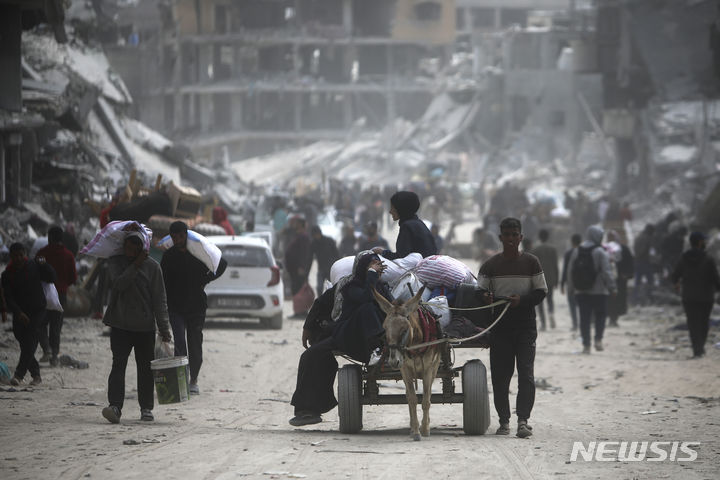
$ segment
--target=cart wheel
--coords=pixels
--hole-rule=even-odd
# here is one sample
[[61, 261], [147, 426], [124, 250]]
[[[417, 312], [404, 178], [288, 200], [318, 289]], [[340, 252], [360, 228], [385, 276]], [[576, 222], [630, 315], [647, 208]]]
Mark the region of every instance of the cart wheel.
[[471, 435], [481, 435], [486, 432], [490, 424], [490, 408], [487, 381], [486, 368], [480, 360], [476, 359], [467, 362], [463, 367], [462, 374], [462, 382], [464, 399], [463, 402], [463, 429], [466, 434]]
[[283, 313], [278, 314], [268, 318], [263, 318], [261, 322], [262, 327], [272, 329], [281, 329], [283, 324]]
[[338, 383], [338, 400], [339, 428], [341, 433], [356, 433], [362, 429], [362, 406], [361, 399], [362, 381], [361, 368], [357, 365], [345, 365], [339, 370]]

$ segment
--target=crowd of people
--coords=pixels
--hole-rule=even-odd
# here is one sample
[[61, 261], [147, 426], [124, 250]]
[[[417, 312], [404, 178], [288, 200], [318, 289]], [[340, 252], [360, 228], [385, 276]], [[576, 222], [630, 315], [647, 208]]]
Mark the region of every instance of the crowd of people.
[[[518, 370], [518, 437], [533, 435], [528, 422], [534, 402], [533, 369], [537, 332], [556, 328], [554, 294], [558, 288], [568, 299], [572, 331], [579, 331], [583, 354], [604, 350], [604, 327], [617, 327], [630, 302], [639, 305], [657, 301], [664, 286], [672, 286], [679, 291], [687, 318], [694, 359], [703, 356], [715, 291], [720, 289], [720, 279], [714, 259], [705, 250], [707, 237], [697, 230], [689, 234], [678, 213], [671, 213], [656, 224], [648, 224], [633, 240], [627, 227], [632, 215], [628, 206], [604, 199], [594, 204], [581, 194], [572, 199], [571, 229], [582, 228], [583, 234], [554, 237], [559, 231], [551, 204], [530, 204], [522, 190], [508, 185], [497, 191], [484, 218], [484, 225], [473, 233], [473, 254], [481, 265], [476, 280], [488, 304], [501, 297], [510, 303], [509, 313], [490, 338], [491, 372], [500, 434], [509, 434], [510, 409], [507, 396], [515, 364]], [[340, 350], [361, 362], [370, 362], [372, 353], [382, 346], [382, 317], [372, 291], [393, 299], [383, 282], [386, 262], [416, 254], [426, 258], [440, 253], [444, 242], [434, 221], [430, 229], [418, 215], [422, 198], [414, 191], [389, 192], [373, 187], [359, 194], [348, 188], [332, 188], [330, 199], [347, 220], [339, 242], [324, 233], [319, 224], [323, 206], [309, 195], [291, 204], [276, 200], [269, 209], [277, 239], [275, 249], [281, 253], [293, 302], [294, 317], [305, 319], [302, 342], [306, 349], [300, 359], [291, 424], [298, 426], [321, 422], [321, 415], [337, 405], [332, 388], [337, 368], [333, 352]], [[153, 382], [150, 367], [157, 341], [175, 341], [174, 354], [189, 356], [190, 394], [198, 394], [206, 300], [204, 286], [224, 273], [225, 263], [212, 272], [186, 249], [188, 226], [176, 221], [169, 229], [174, 245], [157, 260], [152, 258], [140, 232], [132, 232], [125, 237], [122, 252], [104, 261], [104, 285], [98, 288], [103, 321], [109, 327], [113, 364], [108, 380], [108, 405], [101, 414], [112, 423], [120, 422], [125, 396], [125, 371], [129, 355], [134, 349], [138, 372], [138, 399], [142, 420], [153, 421]], [[48, 230], [48, 245], [30, 256], [21, 242], [10, 245], [10, 261], [2, 276], [0, 297], [4, 322], [11, 311], [14, 334], [22, 350], [11, 383], [19, 385], [29, 371], [34, 385], [41, 383], [40, 366], [34, 355], [39, 344], [44, 351], [41, 360], [57, 366], [67, 289], [78, 280], [74, 255], [67, 247], [62, 228], [53, 227]], [[333, 263], [346, 256], [355, 256], [352, 274], [330, 283]], [[399, 230], [394, 250], [379, 233], [386, 218], [398, 224]], [[227, 231], [233, 228], [224, 209], [214, 211], [213, 220]], [[311, 289], [309, 275], [313, 261], [318, 262], [314, 293]], [[441, 191], [433, 191], [433, 198], [451, 202]], [[562, 253], [554, 246], [568, 241], [570, 247]], [[519, 218], [503, 213], [517, 209]]]

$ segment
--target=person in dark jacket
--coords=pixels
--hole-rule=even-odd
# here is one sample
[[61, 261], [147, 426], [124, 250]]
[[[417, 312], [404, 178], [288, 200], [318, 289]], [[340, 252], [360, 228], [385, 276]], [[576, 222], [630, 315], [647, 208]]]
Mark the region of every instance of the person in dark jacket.
[[[561, 293], [566, 294], [572, 323], [571, 330], [575, 332], [578, 328], [578, 310], [574, 290], [569, 287], [568, 275], [568, 271], [570, 263], [570, 259], [574, 251], [578, 248], [582, 241], [582, 236], [576, 233], [571, 236], [571, 248], [564, 253], [561, 279], [560, 284]], [[567, 292], [566, 291], [566, 285], [568, 285]]]
[[627, 313], [628, 308], [627, 287], [627, 283], [634, 275], [634, 257], [628, 246], [621, 242], [621, 238], [619, 234], [613, 230], [607, 232], [607, 238], [608, 242], [615, 242], [621, 247], [618, 255], [614, 260], [616, 273], [617, 295], [608, 298], [608, 315], [610, 327], [619, 327], [618, 318]]
[[[547, 286], [547, 294], [545, 298], [547, 305], [550, 327], [554, 329], [556, 326], [554, 315], [554, 308], [553, 293], [558, 284], [559, 277], [558, 270], [558, 257], [556, 248], [548, 243], [549, 237], [549, 232], [545, 229], [541, 229], [537, 235], [541, 243], [539, 246], [533, 248], [530, 253], [537, 257], [541, 265], [545, 278]], [[544, 301], [538, 305], [541, 323], [541, 330], [546, 330], [546, 320], [545, 316]]]
[[693, 232], [690, 236], [690, 250], [684, 252], [671, 275], [671, 279], [681, 293], [683, 305], [686, 314], [689, 333], [693, 351], [693, 358], [701, 358], [705, 353], [704, 347], [708, 335], [710, 314], [712, 310], [715, 292], [720, 289], [720, 279], [715, 260], [705, 252], [705, 235], [700, 232]]
[[295, 427], [322, 422], [321, 415], [329, 411], [337, 405], [333, 387], [338, 365], [332, 351], [341, 350], [356, 360], [366, 362], [373, 348], [379, 346], [384, 331], [382, 325], [384, 314], [376, 303], [372, 293], [373, 287], [390, 301], [392, 297], [386, 284], [379, 279], [386, 268], [375, 254], [365, 251], [356, 256], [352, 274], [339, 280], [335, 285], [316, 300], [303, 328], [302, 342], [305, 349], [299, 360], [296, 389], [291, 400], [296, 415], [288, 422]]
[[135, 231], [128, 233], [124, 239], [123, 248], [124, 253], [110, 257], [107, 262], [110, 293], [108, 305], [102, 323], [111, 327], [110, 340], [112, 355], [112, 366], [108, 381], [108, 406], [102, 410], [103, 417], [111, 423], [119, 423], [125, 398], [125, 374], [130, 351], [134, 350], [137, 373], [137, 399], [140, 406], [142, 421], [153, 421], [154, 394], [153, 389], [154, 384], [151, 363], [154, 357], [155, 337], [156, 326], [163, 342], [170, 342], [172, 338], [170, 332], [165, 291], [162, 271], [157, 262], [148, 256], [148, 252], [144, 250], [144, 238], [142, 233]]
[[358, 250], [356, 248], [357, 239], [353, 228], [351, 225], [344, 225], [342, 228], [342, 235], [339, 247], [339, 253], [341, 257], [354, 256], [356, 255]]
[[368, 221], [365, 226], [363, 234], [358, 241], [358, 251], [370, 250], [376, 247], [381, 247], [385, 250], [389, 249], [389, 245], [386, 239], [378, 234], [378, 229], [377, 222], [373, 221]]
[[39, 365], [34, 355], [38, 345], [38, 331], [45, 318], [46, 299], [41, 282], [53, 283], [56, 278], [55, 272], [51, 266], [47, 264], [28, 259], [25, 247], [20, 243], [14, 243], [9, 248], [10, 262], [2, 274], [1, 281], [4, 295], [8, 310], [13, 313], [13, 333], [20, 345], [20, 356], [11, 384], [18, 385], [22, 382], [28, 369], [32, 377], [31, 385], [41, 384], [41, 378]]
[[323, 291], [323, 287], [324, 281], [330, 279], [330, 271], [333, 263], [340, 258], [337, 246], [334, 240], [327, 236], [323, 235], [322, 231], [319, 226], [314, 225], [311, 230], [312, 241], [311, 246], [312, 253], [317, 263], [317, 273], [316, 277], [317, 285], [317, 294], [320, 295]]
[[389, 212], [394, 221], [398, 221], [400, 227], [396, 243], [396, 251], [384, 250], [379, 247], [374, 248], [373, 252], [391, 260], [405, 257], [411, 253], [419, 253], [424, 257], [436, 255], [438, 251], [432, 234], [425, 224], [416, 214], [420, 206], [420, 201], [418, 195], [409, 191], [398, 191], [390, 199], [391, 207]]
[[[287, 269], [290, 280], [291, 293], [294, 297], [308, 281], [309, 272], [313, 258], [310, 236], [306, 233], [306, 222], [304, 218], [298, 217], [293, 217], [290, 224], [292, 236], [285, 250], [285, 268]], [[304, 318], [308, 310], [303, 311], [295, 311], [291, 318]]]
[[[77, 274], [75, 264], [75, 259], [71, 251], [63, 245], [63, 230], [58, 226], [52, 226], [48, 232], [48, 245], [37, 252], [36, 259], [42, 258], [56, 271], [56, 278], [55, 285], [61, 306], [66, 309], [67, 301], [67, 293], [69, 286], [74, 284], [77, 280]], [[63, 311], [47, 310], [45, 320], [39, 329], [39, 341], [44, 353], [40, 361], [50, 361], [50, 366], [57, 366], [61, 332], [63, 324]]]
[[227, 267], [227, 262], [222, 258], [216, 272], [212, 272], [205, 264], [190, 253], [187, 248], [187, 225], [181, 221], [171, 223], [169, 231], [174, 245], [164, 253], [161, 263], [167, 299], [169, 318], [175, 340], [175, 356], [188, 356], [190, 375], [189, 394], [199, 394], [198, 377], [203, 359], [202, 345], [203, 339], [203, 331], [207, 306], [207, 298], [204, 289], [208, 283], [220, 277]]

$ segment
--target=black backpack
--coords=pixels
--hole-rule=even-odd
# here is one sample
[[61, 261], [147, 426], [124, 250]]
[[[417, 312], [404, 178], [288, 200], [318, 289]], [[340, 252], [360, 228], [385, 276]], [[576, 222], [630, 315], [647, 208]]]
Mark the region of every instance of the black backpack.
[[596, 271], [592, 254], [597, 245], [594, 245], [590, 247], [578, 247], [578, 254], [572, 266], [571, 275], [573, 286], [575, 290], [590, 290], [594, 285], [598, 272]]

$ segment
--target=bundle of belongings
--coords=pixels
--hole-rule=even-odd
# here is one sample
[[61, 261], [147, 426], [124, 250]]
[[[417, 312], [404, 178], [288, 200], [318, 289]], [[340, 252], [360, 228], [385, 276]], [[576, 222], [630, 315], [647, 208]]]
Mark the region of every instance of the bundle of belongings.
[[[481, 293], [477, 288], [477, 280], [473, 273], [463, 262], [446, 255], [434, 255], [424, 258], [418, 253], [412, 253], [405, 257], [392, 260], [379, 256], [386, 268], [380, 280], [386, 282], [395, 300], [406, 301], [410, 299], [424, 286], [421, 308], [430, 313], [438, 322], [443, 335], [452, 338], [466, 338], [481, 332], [480, 323], [476, 325], [466, 311], [452, 312], [451, 307], [471, 308], [482, 305]], [[343, 305], [339, 290], [352, 275], [355, 256], [347, 256], [336, 261], [330, 271], [330, 282], [326, 282], [324, 293], [317, 298], [309, 312], [304, 326], [311, 334], [310, 343], [314, 343], [330, 335]], [[482, 318], [478, 314], [473, 317]]]
[[[107, 258], [124, 253], [123, 246], [125, 238], [133, 232], [139, 232], [142, 237], [144, 251], [149, 251], [152, 242], [153, 232], [149, 227], [136, 221], [112, 221], [100, 230], [95, 236], [79, 253], [98, 258]], [[209, 270], [216, 272], [220, 263], [221, 255], [220, 249], [206, 238], [194, 231], [188, 229], [187, 248], [191, 255], [197, 258], [207, 266]], [[157, 242], [157, 247], [163, 250], [169, 249], [173, 245], [172, 238], [168, 235]]]

